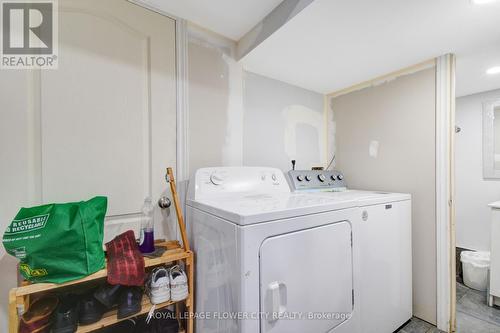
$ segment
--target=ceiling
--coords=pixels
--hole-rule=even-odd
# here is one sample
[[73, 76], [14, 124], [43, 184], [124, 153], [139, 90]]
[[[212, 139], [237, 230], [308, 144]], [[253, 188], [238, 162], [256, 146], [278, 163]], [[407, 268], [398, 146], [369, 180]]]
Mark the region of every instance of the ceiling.
[[500, 66], [500, 42], [495, 45], [482, 48], [478, 48], [470, 52], [463, 52], [457, 55], [456, 74], [456, 93], [457, 97], [469, 95], [475, 93], [487, 91], [496, 89], [500, 89], [500, 74], [492, 75], [486, 74], [486, 70], [495, 66]]
[[178, 17], [186, 19], [198, 25], [229, 38], [236, 41], [240, 38], [257, 24], [278, 5], [283, 1], [281, 0], [142, 0], [144, 3]]
[[473, 5], [470, 0], [380, 0], [376, 1], [356, 0], [316, 0], [258, 46], [242, 59], [245, 68], [250, 71], [322, 93], [330, 93], [424, 61], [449, 52], [457, 53], [457, 95], [460, 96], [500, 87], [500, 75], [485, 77], [485, 68], [500, 64], [500, 2], [483, 5]]

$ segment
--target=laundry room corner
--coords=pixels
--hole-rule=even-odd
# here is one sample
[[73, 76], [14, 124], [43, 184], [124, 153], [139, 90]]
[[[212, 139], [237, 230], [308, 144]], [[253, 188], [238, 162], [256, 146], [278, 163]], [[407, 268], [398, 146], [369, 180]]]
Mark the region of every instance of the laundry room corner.
[[3, 245], [0, 251], [0, 332], [26, 333], [500, 333], [500, 115], [500, 0], [368, 1], [287, 0], [0, 0], [0, 230]]

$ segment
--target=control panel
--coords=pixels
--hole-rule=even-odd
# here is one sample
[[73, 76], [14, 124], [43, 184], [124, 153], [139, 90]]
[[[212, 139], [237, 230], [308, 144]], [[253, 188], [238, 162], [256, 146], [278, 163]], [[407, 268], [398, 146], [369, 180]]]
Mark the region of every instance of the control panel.
[[288, 173], [288, 180], [291, 187], [292, 191], [307, 190], [341, 191], [346, 190], [347, 186], [342, 173], [338, 171], [322, 170], [290, 170]]
[[194, 181], [190, 181], [190, 196], [196, 199], [207, 197], [212, 197], [215, 195], [229, 195], [241, 193], [290, 193], [290, 189], [282, 171], [274, 168], [256, 167], [214, 167], [212, 168], [204, 168], [197, 170]]

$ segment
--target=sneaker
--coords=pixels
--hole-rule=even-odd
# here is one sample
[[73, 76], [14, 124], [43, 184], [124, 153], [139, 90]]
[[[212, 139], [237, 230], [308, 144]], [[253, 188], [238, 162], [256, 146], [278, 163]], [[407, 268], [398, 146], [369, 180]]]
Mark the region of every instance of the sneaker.
[[149, 293], [150, 299], [152, 304], [158, 304], [166, 302], [170, 300], [171, 295], [169, 274], [167, 269], [164, 267], [158, 267], [152, 271], [150, 280], [149, 285]]
[[171, 297], [172, 301], [178, 301], [186, 299], [188, 295], [188, 286], [187, 282], [188, 282], [186, 274], [178, 264], [170, 268], [169, 274], [170, 278], [171, 293]]

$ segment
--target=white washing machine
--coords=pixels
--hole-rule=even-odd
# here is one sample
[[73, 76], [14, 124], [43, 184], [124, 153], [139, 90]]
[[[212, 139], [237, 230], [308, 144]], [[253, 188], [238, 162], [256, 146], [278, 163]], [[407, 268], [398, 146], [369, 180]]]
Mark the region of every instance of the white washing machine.
[[352, 201], [307, 194], [292, 193], [282, 172], [274, 168], [225, 167], [199, 169], [190, 183], [186, 210], [188, 229], [195, 253], [196, 269], [196, 288], [195, 293], [196, 333], [255, 333], [259, 332], [286, 333], [322, 332], [345, 333], [362, 332], [360, 326], [359, 243], [358, 236], [359, 211], [357, 207], [352, 208]]
[[359, 220], [358, 239], [360, 243], [360, 291], [361, 333], [390, 333], [396, 330], [412, 317], [412, 263], [411, 240], [411, 196], [407, 194], [352, 190], [348, 190], [342, 173], [335, 171], [294, 171], [287, 173], [291, 188], [296, 193], [307, 193], [321, 197], [331, 198], [343, 202], [352, 202], [351, 207], [357, 207], [357, 215]]

